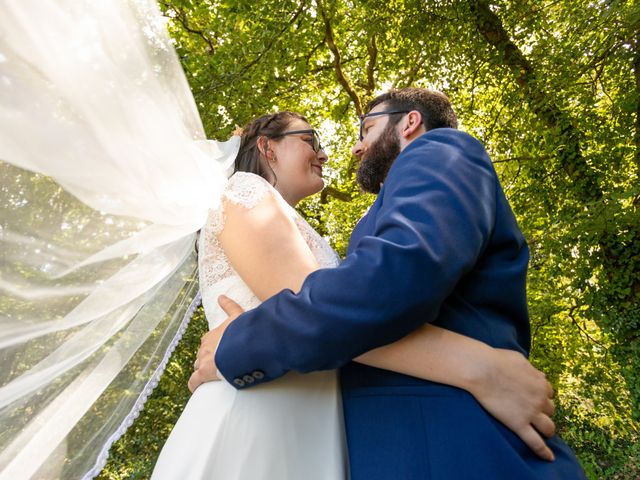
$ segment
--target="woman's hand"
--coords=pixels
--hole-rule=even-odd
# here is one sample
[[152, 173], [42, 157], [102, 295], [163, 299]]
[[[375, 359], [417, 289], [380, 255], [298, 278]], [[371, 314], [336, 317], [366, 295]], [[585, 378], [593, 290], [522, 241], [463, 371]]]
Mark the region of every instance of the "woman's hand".
[[555, 432], [555, 425], [551, 417], [555, 409], [553, 401], [553, 389], [544, 374], [531, 365], [523, 355], [515, 351], [503, 349], [492, 349], [493, 361], [484, 366], [469, 386], [469, 390], [483, 407], [493, 416], [519, 436], [537, 455], [546, 460], [554, 461], [553, 453], [545, 443], [543, 437], [552, 437]]
[[426, 325], [396, 342], [367, 352], [353, 360], [364, 364], [436, 382], [454, 386], [469, 391], [489, 413], [515, 433], [541, 458], [551, 461], [555, 458], [542, 437], [552, 437], [556, 427], [550, 417], [554, 413], [553, 391], [544, 374], [534, 368], [522, 354], [511, 350], [493, 348], [482, 342], [433, 325]]

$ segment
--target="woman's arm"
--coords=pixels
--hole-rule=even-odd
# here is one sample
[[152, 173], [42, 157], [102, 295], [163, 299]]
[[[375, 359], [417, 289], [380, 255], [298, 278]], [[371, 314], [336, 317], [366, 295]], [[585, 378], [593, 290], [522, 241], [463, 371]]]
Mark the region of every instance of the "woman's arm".
[[[555, 427], [549, 416], [553, 413], [552, 392], [543, 374], [538, 371], [519, 353], [507, 350], [494, 349], [481, 342], [432, 325], [425, 325], [397, 342], [372, 350], [355, 359], [360, 363], [458, 387], [468, 391], [494, 416], [517, 434], [541, 457], [551, 459], [551, 452], [535, 429], [547, 436], [552, 435]], [[285, 289], [299, 290], [307, 275], [320, 267], [293, 221], [273, 195], [266, 195], [257, 206], [248, 209], [230, 202], [225, 203], [225, 224], [219, 240], [233, 267], [261, 301]]]
[[290, 289], [295, 292], [299, 291], [307, 275], [318, 269], [319, 265], [294, 222], [274, 195], [270, 193], [262, 198], [258, 204], [249, 209], [225, 200], [223, 205], [225, 220], [223, 229], [219, 236], [220, 244], [234, 269], [259, 299], [263, 301], [284, 289]]
[[553, 455], [540, 434], [549, 437], [555, 433], [555, 426], [550, 417], [554, 412], [553, 390], [543, 373], [534, 368], [524, 356], [516, 351], [493, 348], [480, 341], [431, 325], [425, 325], [397, 342], [369, 351], [353, 360], [359, 363], [461, 388], [471, 393], [488, 412], [513, 431], [541, 458], [553, 461]]

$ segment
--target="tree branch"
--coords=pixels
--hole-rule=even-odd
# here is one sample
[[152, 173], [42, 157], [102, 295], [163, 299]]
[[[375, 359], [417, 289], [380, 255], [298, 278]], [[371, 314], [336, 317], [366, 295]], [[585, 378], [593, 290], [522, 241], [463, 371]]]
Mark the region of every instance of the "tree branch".
[[329, 196], [337, 199], [341, 201], [348, 202], [352, 201], [352, 197], [349, 193], [343, 192], [331, 186], [326, 186], [321, 192], [321, 200], [320, 200], [322, 204], [326, 204]]
[[517, 161], [515, 162], [528, 161], [534, 161], [547, 160], [553, 158], [549, 156], [538, 157], [537, 155], [536, 157], [530, 156], [520, 156], [518, 157], [511, 157], [503, 159], [496, 160], [492, 160], [493, 165], [494, 164], [501, 163], [507, 163]]
[[[334, 65], [322, 65], [317, 67], [311, 68], [307, 71], [310, 73], [317, 73], [326, 71], [330, 70], [334, 70]], [[341, 64], [344, 65], [357, 61], [362, 60], [363, 56], [356, 56], [358, 57], [353, 57], [345, 59], [341, 59]]]
[[376, 37], [374, 33], [370, 38], [370, 41], [367, 47], [369, 57], [367, 67], [367, 96], [371, 97], [373, 92], [375, 88], [375, 80], [374, 76], [377, 57], [378, 51], [376, 43]]
[[593, 343], [598, 345], [604, 349], [604, 350], [608, 350], [608, 347], [592, 337], [589, 333], [579, 322], [576, 318], [574, 313], [577, 308], [576, 304], [570, 308], [570, 309], [567, 313], [572, 322], [585, 337], [587, 339]]
[[170, 3], [162, 2], [165, 8], [174, 12], [178, 21], [184, 30], [197, 36], [203, 40], [208, 46], [208, 53], [212, 53], [216, 50], [216, 45], [214, 44], [212, 39], [202, 30], [197, 29], [189, 25], [187, 14], [182, 10]]
[[297, 10], [285, 25], [277, 32], [273, 36], [265, 47], [253, 60], [246, 64], [238, 71], [229, 75], [222, 81], [208, 87], [205, 91], [209, 91], [217, 89], [234, 81], [238, 78], [243, 76], [248, 70], [261, 61], [261, 60], [272, 48], [279, 39], [285, 33], [301, 14], [305, 6], [305, 2], [304, 0], [300, 2]]
[[592, 201], [602, 198], [603, 194], [596, 175], [589, 167], [582, 153], [582, 145], [583, 135], [574, 125], [570, 116], [559, 107], [551, 96], [541, 86], [542, 82], [538, 81], [533, 66], [525, 56], [513, 42], [504, 27], [500, 19], [490, 8], [489, 4], [483, 0], [475, 0], [470, 4], [476, 26], [484, 39], [501, 54], [502, 64], [510, 69], [516, 82], [522, 89], [534, 113], [546, 123], [548, 127], [557, 131], [560, 140], [559, 155], [563, 168], [579, 187], [576, 190], [581, 201]]
[[333, 30], [329, 19], [327, 16], [322, 0], [317, 0], [318, 9], [320, 10], [325, 27], [325, 41], [333, 56], [334, 65], [334, 69], [339, 82], [345, 90], [353, 102], [357, 114], [362, 115], [362, 108], [360, 98], [350, 84], [342, 69], [341, 56], [334, 39]]
[[633, 43], [635, 51], [634, 54], [634, 63], [633, 63], [635, 82], [636, 104], [636, 113], [634, 137], [635, 149], [635, 153], [634, 157], [636, 165], [636, 169], [640, 171], [640, 32], [636, 32], [635, 38]]
[[405, 77], [401, 79], [399, 78], [397, 83], [394, 84], [394, 88], [398, 87], [400, 80], [403, 80], [403, 86], [408, 87], [412, 85], [417, 75], [422, 68], [426, 60], [426, 56], [422, 56], [420, 52], [418, 52], [418, 58], [415, 62], [412, 68]]

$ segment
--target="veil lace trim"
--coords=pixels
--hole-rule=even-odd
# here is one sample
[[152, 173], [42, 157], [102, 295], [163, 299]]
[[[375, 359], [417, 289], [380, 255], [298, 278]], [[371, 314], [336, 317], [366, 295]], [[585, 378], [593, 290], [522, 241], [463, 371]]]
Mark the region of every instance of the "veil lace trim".
[[82, 480], [91, 480], [98, 476], [106, 465], [109, 456], [110, 450], [114, 443], [120, 439], [139, 416], [149, 398], [157, 386], [161, 377], [165, 370], [172, 355], [183, 336], [196, 310], [202, 304], [202, 297], [199, 291], [185, 313], [179, 327], [165, 353], [160, 363], [147, 383], [137, 399], [129, 414], [125, 417], [120, 425], [106, 441], [96, 460], [95, 465], [82, 478]]

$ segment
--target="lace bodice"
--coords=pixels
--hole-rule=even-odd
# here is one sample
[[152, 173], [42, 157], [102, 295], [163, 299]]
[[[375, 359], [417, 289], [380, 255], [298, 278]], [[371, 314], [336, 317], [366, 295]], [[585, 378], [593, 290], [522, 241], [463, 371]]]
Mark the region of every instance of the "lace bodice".
[[[224, 200], [219, 207], [210, 211], [206, 224], [199, 237], [199, 266], [200, 286], [205, 313], [211, 329], [227, 317], [217, 304], [217, 297], [222, 294], [227, 294], [245, 309], [256, 307], [260, 302], [232, 267], [218, 240], [218, 236], [224, 228]], [[273, 195], [287, 214], [291, 216], [305, 241], [321, 267], [332, 267], [338, 264], [339, 258], [324, 239], [297, 213], [266, 180], [255, 174], [244, 172], [237, 172], [231, 177], [223, 194], [223, 199], [248, 209], [254, 208], [267, 195]]]

